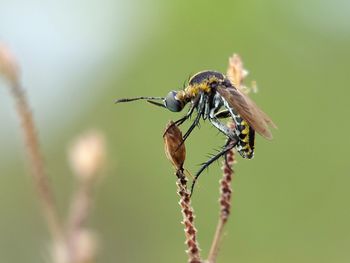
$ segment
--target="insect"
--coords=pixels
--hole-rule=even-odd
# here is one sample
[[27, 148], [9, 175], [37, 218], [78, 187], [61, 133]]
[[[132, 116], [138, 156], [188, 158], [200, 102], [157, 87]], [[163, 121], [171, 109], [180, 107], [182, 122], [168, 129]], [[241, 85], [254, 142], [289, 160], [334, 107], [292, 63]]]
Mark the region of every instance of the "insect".
[[[269, 126], [276, 127], [269, 116], [265, 113], [245, 94], [235, 87], [225, 75], [219, 72], [208, 70], [199, 72], [192, 76], [189, 80], [187, 87], [182, 90], [169, 92], [166, 97], [142, 97], [119, 99], [115, 101], [116, 103], [127, 102], [138, 100], [146, 100], [150, 103], [167, 109], [173, 112], [181, 112], [189, 102], [190, 106], [185, 116], [175, 122], [176, 125], [181, 125], [193, 115], [195, 111], [197, 115], [183, 137], [183, 143], [199, 123], [201, 119], [208, 119], [210, 123], [227, 137], [227, 141], [220, 151], [201, 166], [198, 172], [195, 174], [191, 189], [192, 194], [195, 183], [202, 172], [212, 163], [235, 147], [239, 154], [244, 158], [251, 159], [254, 155], [254, 151], [255, 131], [265, 138], [271, 140], [272, 136]], [[235, 128], [230, 128], [220, 120], [223, 118], [232, 118]]]

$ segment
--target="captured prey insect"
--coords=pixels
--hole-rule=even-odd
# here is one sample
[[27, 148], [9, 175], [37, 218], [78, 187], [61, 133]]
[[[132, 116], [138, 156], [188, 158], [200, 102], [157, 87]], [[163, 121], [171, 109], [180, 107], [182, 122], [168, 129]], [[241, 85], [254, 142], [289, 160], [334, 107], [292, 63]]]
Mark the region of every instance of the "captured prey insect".
[[[180, 125], [190, 118], [196, 109], [197, 114], [189, 128], [183, 137], [183, 143], [199, 123], [201, 118], [209, 120], [213, 126], [214, 126], [227, 137], [227, 141], [223, 148], [215, 155], [203, 164], [195, 176], [192, 185], [191, 192], [193, 192], [195, 183], [201, 173], [212, 163], [235, 147], [239, 154], [244, 158], [252, 159], [254, 155], [254, 151], [255, 131], [267, 139], [272, 139], [272, 135], [268, 126], [276, 127], [268, 115], [261, 110], [248, 96], [235, 87], [225, 75], [215, 71], [203, 71], [192, 75], [186, 88], [178, 91], [170, 91], [166, 97], [141, 97], [121, 99], [115, 100], [116, 103], [133, 101], [138, 100], [146, 100], [150, 103], [167, 109], [174, 112], [179, 112], [184, 108], [186, 104], [191, 103], [187, 114], [175, 122], [176, 125]], [[232, 118], [235, 128], [230, 128], [219, 120], [223, 118]], [[162, 101], [162, 103], [156, 101], [158, 100]]]

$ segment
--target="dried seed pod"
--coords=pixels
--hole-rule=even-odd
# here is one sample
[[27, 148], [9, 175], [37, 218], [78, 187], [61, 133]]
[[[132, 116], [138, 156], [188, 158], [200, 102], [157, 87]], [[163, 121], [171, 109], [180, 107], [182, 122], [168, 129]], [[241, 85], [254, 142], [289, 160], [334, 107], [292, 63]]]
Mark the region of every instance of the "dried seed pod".
[[186, 153], [185, 146], [183, 142], [182, 133], [175, 123], [171, 120], [167, 125], [164, 134], [163, 134], [165, 150], [166, 155], [170, 162], [172, 163], [176, 170], [182, 170], [186, 155]]

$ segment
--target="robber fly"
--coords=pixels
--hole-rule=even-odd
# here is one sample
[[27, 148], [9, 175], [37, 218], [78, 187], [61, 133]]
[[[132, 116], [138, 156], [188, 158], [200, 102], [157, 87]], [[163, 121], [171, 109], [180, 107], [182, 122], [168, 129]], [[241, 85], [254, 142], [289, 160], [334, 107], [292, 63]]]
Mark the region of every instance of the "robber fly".
[[[191, 192], [193, 192], [194, 185], [200, 174], [212, 163], [235, 147], [238, 153], [244, 158], [251, 159], [254, 155], [254, 149], [255, 131], [267, 139], [272, 139], [272, 135], [268, 126], [276, 127], [269, 116], [265, 113], [245, 94], [235, 87], [225, 75], [215, 71], [202, 71], [192, 76], [186, 88], [179, 91], [170, 91], [166, 97], [141, 97], [121, 99], [115, 100], [116, 103], [133, 101], [138, 100], [146, 100], [150, 103], [167, 109], [173, 112], [180, 112], [184, 108], [186, 104], [191, 103], [187, 114], [175, 122], [176, 125], [180, 125], [190, 118], [196, 109], [197, 114], [189, 128], [183, 137], [183, 143], [199, 123], [201, 118], [209, 120], [214, 127], [215, 127], [227, 137], [227, 142], [221, 150], [209, 160], [205, 162], [195, 176], [192, 185]], [[219, 119], [224, 118], [232, 118], [235, 128], [230, 128]]]

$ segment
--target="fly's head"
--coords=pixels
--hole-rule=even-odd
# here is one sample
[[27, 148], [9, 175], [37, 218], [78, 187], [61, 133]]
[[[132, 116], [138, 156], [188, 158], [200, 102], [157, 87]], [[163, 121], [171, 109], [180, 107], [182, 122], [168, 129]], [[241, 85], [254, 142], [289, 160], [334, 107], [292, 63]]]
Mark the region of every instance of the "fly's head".
[[164, 104], [167, 109], [173, 112], [179, 112], [184, 108], [188, 101], [185, 95], [184, 91], [170, 91], [164, 100]]

